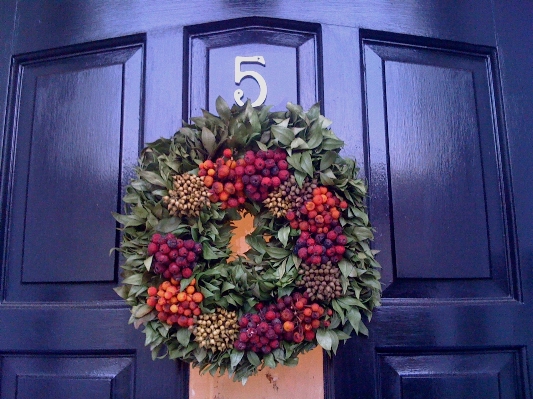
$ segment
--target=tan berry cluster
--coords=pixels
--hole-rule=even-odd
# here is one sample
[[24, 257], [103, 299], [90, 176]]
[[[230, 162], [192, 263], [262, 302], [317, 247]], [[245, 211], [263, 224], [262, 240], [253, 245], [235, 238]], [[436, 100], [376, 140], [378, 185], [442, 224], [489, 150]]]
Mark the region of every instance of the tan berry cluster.
[[316, 179], [311, 180], [313, 181], [305, 180], [301, 188], [297, 184], [295, 176], [291, 175], [288, 180], [280, 185], [278, 189], [270, 193], [267, 199], [263, 201], [266, 208], [276, 217], [284, 217], [288, 211], [294, 211], [298, 217], [299, 215], [299, 209], [306, 201], [311, 200], [313, 196], [312, 193], [314, 188], [318, 187], [318, 183]]
[[297, 286], [305, 289], [311, 300], [319, 300], [328, 302], [333, 299], [340, 297], [342, 294], [342, 287], [340, 281], [340, 269], [332, 264], [331, 262], [326, 262], [328, 263], [319, 265], [302, 263], [298, 273], [303, 277], [296, 282]]
[[209, 203], [209, 191], [204, 183], [204, 178], [186, 173], [179, 175], [174, 175], [173, 190], [169, 190], [169, 195], [164, 197], [163, 200], [168, 209], [171, 216], [177, 215], [179, 216], [198, 217], [202, 208]]
[[223, 351], [232, 347], [234, 342], [238, 335], [239, 327], [236, 313], [222, 308], [217, 308], [214, 314], [203, 314], [198, 317], [195, 325], [192, 331], [195, 336], [195, 340], [200, 346], [213, 351]]

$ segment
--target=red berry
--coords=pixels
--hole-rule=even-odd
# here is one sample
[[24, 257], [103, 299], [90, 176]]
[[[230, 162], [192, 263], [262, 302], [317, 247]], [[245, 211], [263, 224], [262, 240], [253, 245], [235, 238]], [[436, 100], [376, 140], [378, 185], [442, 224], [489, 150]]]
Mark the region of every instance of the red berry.
[[183, 278], [188, 278], [192, 276], [192, 270], [189, 268], [185, 268], [182, 270], [182, 274]]
[[158, 245], [156, 243], [152, 242], [148, 245], [147, 251], [148, 255], [152, 255], [155, 254], [158, 250]]
[[161, 238], [161, 234], [157, 233], [153, 235], [151, 240], [153, 243], [157, 243]]
[[281, 160], [277, 162], [277, 165], [280, 170], [280, 174], [282, 170], [287, 170], [288, 168], [288, 164], [286, 160]]
[[290, 175], [290, 172], [287, 170], [280, 170], [280, 173], [279, 171], [278, 176], [281, 181], [285, 181], [289, 179]]
[[265, 164], [264, 160], [260, 158], [256, 158], [254, 162], [254, 165], [256, 169], [260, 171], [264, 169], [265, 168]]
[[233, 157], [232, 156], [232, 150], [228, 148], [223, 151], [223, 153], [224, 157], [229, 158]]
[[344, 253], [346, 249], [344, 246], [338, 245], [333, 248], [335, 248], [335, 252], [338, 256], [339, 255], [345, 254]]

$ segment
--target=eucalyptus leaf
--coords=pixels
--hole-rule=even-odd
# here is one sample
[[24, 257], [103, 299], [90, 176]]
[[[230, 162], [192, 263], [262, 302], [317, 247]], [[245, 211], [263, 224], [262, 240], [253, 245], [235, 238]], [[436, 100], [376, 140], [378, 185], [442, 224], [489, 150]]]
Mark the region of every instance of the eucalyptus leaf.
[[331, 166], [335, 161], [338, 155], [336, 152], [332, 151], [328, 151], [321, 157], [320, 166], [320, 171], [323, 171]]
[[259, 358], [257, 354], [252, 351], [246, 351], [247, 358], [248, 360], [252, 365], [257, 367], [258, 366], [261, 364], [261, 360]]
[[271, 131], [274, 136], [278, 141], [286, 146], [290, 146], [290, 145], [295, 138], [294, 132], [291, 130], [287, 128], [280, 125], [274, 125], [271, 127]]

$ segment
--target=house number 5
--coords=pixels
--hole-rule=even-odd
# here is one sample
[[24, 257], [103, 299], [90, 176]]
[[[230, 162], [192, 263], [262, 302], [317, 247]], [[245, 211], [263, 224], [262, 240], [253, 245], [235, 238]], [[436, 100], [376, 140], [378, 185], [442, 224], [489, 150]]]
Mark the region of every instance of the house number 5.
[[[267, 85], [265, 80], [262, 75], [257, 72], [248, 70], [241, 71], [241, 64], [246, 63], [253, 63], [265, 66], [265, 61], [263, 56], [252, 56], [248, 57], [238, 56], [235, 59], [235, 83], [240, 84], [243, 79], [249, 77], [255, 80], [258, 84], [260, 89], [258, 98], [252, 103], [252, 106], [260, 106], [265, 102], [267, 95]], [[234, 98], [236, 103], [241, 106], [244, 105], [242, 98], [244, 94], [242, 89], [237, 89], [234, 93]]]

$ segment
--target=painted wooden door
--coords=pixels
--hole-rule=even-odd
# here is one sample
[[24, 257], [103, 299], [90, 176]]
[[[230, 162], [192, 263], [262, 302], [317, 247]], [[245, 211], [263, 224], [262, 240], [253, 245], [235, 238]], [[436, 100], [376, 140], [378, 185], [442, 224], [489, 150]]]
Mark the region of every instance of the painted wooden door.
[[152, 362], [141, 333], [127, 325], [128, 311], [111, 289], [119, 283], [118, 257], [107, 253], [119, 240], [110, 212], [119, 208], [123, 188], [130, 178], [142, 144], [174, 133], [183, 120], [211, 106], [218, 93], [231, 100], [236, 89], [232, 62], [235, 56], [233, 49], [246, 49], [268, 58], [264, 71], [270, 95], [266, 102], [278, 106], [288, 100], [308, 106], [319, 100], [336, 133], [346, 141], [344, 155], [357, 157], [370, 186], [369, 207], [383, 270], [383, 304], [370, 324], [370, 338], [352, 338], [325, 368], [325, 390], [327, 398], [530, 398], [533, 331], [533, 230], [531, 175], [533, 168], [530, 105], [533, 101], [532, 56], [533, 6], [525, 1], [348, 1], [332, 2], [186, 1], [132, 2], [4, 0], [0, 5], [0, 102], [2, 130], [1, 220], [0, 389], [1, 398], [136, 398], [187, 397], [188, 367], [168, 361]]

